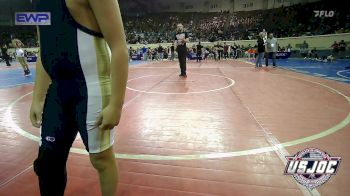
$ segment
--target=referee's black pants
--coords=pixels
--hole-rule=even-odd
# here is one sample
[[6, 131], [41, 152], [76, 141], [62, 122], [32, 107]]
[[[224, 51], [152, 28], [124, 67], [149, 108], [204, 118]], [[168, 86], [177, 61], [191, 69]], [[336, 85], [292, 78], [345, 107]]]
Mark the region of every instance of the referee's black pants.
[[187, 50], [186, 46], [179, 46], [177, 49], [179, 62], [181, 73], [181, 75], [186, 75], [186, 64]]

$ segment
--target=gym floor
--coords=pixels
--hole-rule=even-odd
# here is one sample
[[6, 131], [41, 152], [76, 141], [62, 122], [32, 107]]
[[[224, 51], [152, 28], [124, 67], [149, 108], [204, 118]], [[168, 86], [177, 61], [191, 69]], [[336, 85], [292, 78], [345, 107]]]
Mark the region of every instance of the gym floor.
[[[118, 196], [194, 196], [219, 195], [223, 196], [244, 195], [321, 195], [343, 196], [350, 192], [350, 153], [349, 149], [350, 133], [350, 71], [346, 69], [346, 60], [338, 66], [321, 66], [302, 60], [305, 64], [298, 64], [299, 60], [278, 61], [279, 68], [265, 67], [257, 70], [250, 63], [239, 60], [219, 61], [188, 62], [188, 75], [186, 79], [178, 77], [179, 71], [178, 62], [164, 62], [134, 63], [130, 66], [126, 97], [121, 120], [117, 130], [114, 149], [119, 162], [120, 178]], [[38, 150], [39, 129], [32, 127], [28, 118], [33, 89], [34, 67], [30, 66], [33, 76], [24, 77], [21, 69], [15, 61], [12, 68], [0, 67], [0, 196], [39, 196], [38, 182], [32, 166]], [[286, 161], [285, 156], [292, 155], [309, 147], [315, 147], [325, 151], [333, 156], [341, 156], [342, 160], [338, 173], [323, 185], [311, 191], [298, 184], [292, 176], [284, 175]], [[100, 195], [97, 172], [92, 167], [79, 135], [73, 146], [68, 162], [68, 183], [65, 196], [93, 196]]]

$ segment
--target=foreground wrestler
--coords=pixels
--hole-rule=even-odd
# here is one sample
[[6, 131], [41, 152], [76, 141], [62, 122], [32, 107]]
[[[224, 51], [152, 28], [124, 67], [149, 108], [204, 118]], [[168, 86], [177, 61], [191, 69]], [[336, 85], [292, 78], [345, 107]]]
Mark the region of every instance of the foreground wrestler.
[[35, 5], [37, 12], [51, 12], [51, 26], [40, 26], [38, 31], [40, 43], [40, 57], [37, 62], [36, 68], [37, 72], [30, 114], [30, 118], [34, 127], [41, 127], [41, 139], [38, 157], [34, 163], [34, 169], [39, 179], [40, 191], [42, 196], [63, 196], [67, 181], [66, 162], [70, 149], [78, 131], [90, 156], [91, 163], [98, 172], [99, 176], [102, 195], [107, 196], [115, 195], [118, 181], [118, 170], [113, 151], [114, 135], [114, 128], [119, 122], [121, 114], [128, 72], [128, 54], [119, 6], [117, 0], [36, 0]]

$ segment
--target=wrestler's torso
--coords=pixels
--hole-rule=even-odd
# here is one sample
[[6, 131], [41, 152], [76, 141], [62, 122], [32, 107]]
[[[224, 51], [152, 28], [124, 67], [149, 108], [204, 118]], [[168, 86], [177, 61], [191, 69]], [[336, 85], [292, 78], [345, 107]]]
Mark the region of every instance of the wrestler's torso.
[[[103, 39], [103, 35], [95, 30], [91, 30], [91, 28], [96, 28], [96, 22], [94, 19], [81, 21], [85, 23], [89, 23], [89, 27], [84, 26], [75, 19], [72, 14], [66, 0], [36, 0], [36, 12], [49, 12], [51, 15], [51, 25], [44, 25], [39, 27], [40, 37], [40, 44], [41, 60], [44, 68], [49, 75], [54, 86], [62, 87], [61, 92], [66, 95], [79, 93], [81, 95], [87, 94], [91, 95], [102, 96], [109, 94], [108, 90], [109, 80], [109, 63], [110, 59], [106, 43]], [[74, 9], [80, 6], [83, 6], [75, 3], [70, 6]], [[87, 12], [90, 18], [92, 13]], [[81, 19], [81, 16], [76, 17]]]

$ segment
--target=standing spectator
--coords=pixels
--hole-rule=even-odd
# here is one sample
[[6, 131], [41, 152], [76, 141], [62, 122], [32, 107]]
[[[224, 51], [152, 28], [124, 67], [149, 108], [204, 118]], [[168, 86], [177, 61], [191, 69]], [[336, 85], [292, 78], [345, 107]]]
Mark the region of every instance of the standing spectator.
[[332, 49], [333, 47], [333, 55], [336, 59], [338, 57], [339, 49], [339, 45], [335, 40], [334, 42], [331, 46]]
[[270, 33], [266, 42], [266, 48], [265, 63], [267, 68], [268, 66], [268, 61], [270, 54], [273, 62], [273, 67], [276, 67], [276, 60], [277, 44], [277, 40], [278, 39], [274, 38], [273, 33]]
[[132, 61], [133, 49], [131, 46], [129, 49], [129, 61]]
[[291, 52], [292, 47], [291, 44], [287, 44], [289, 45], [285, 48], [287, 48], [287, 52]]
[[171, 57], [170, 58], [171, 61], [174, 61], [175, 57], [175, 49], [174, 42], [170, 48]]
[[226, 43], [225, 41], [224, 43], [224, 48], [223, 46], [224, 53], [224, 55], [225, 61], [228, 57], [229, 59], [229, 52], [228, 54], [229, 48], [229, 47]]
[[202, 51], [203, 45], [202, 47], [200, 40], [199, 42], [196, 49], [197, 51], [196, 55], [197, 59], [197, 62], [201, 62], [202, 58]]
[[217, 44], [218, 56], [218, 60], [221, 60], [223, 56], [224, 50], [223, 46], [220, 42]]
[[148, 53], [147, 51], [148, 59], [148, 60], [152, 60], [152, 50], [149, 46], [148, 48]]
[[152, 60], [158, 60], [158, 52], [157, 48], [154, 48], [152, 51]]
[[265, 29], [263, 29], [263, 31], [258, 34], [261, 35], [263, 39], [264, 43], [265, 44], [267, 40], [267, 33]]
[[192, 53], [196, 54], [196, 45], [194, 43], [192, 46], [192, 50], [191, 48], [189, 52]]
[[303, 58], [307, 58], [308, 50], [308, 45], [306, 41], [304, 41], [300, 46], [300, 53]]
[[164, 56], [163, 54], [164, 59], [162, 60], [166, 59], [167, 61], [169, 54], [168, 56], [169, 52], [168, 54], [169, 48], [165, 48], [167, 49], [164, 49]]
[[264, 34], [262, 31], [259, 35], [257, 42], [258, 46], [257, 45], [258, 49], [257, 48], [258, 55], [256, 61], [256, 68], [262, 67], [262, 65], [261, 60], [263, 59], [265, 51]]
[[158, 51], [158, 59], [162, 61], [164, 58], [164, 50], [162, 46], [160, 45], [162, 44], [159, 44]]
[[218, 61], [219, 59], [218, 55], [219, 56], [218, 48], [217, 45], [214, 45], [213, 49], [212, 50], [215, 61]]
[[208, 59], [210, 54], [209, 49], [210, 48], [205, 48], [204, 51], [204, 60]]
[[232, 54], [232, 58], [235, 59], [237, 59], [237, 50], [238, 48], [235, 42], [231, 47]]
[[145, 44], [142, 49], [143, 60], [146, 61], [148, 61], [148, 48]]
[[7, 66], [11, 66], [11, 64], [9, 62], [9, 56], [7, 52], [8, 48], [6, 44], [3, 44], [3, 46], [1, 48], [2, 57], [5, 61]]
[[341, 40], [339, 44], [340, 57], [343, 58], [345, 58], [346, 54], [346, 42], [345, 44], [344, 40]]

